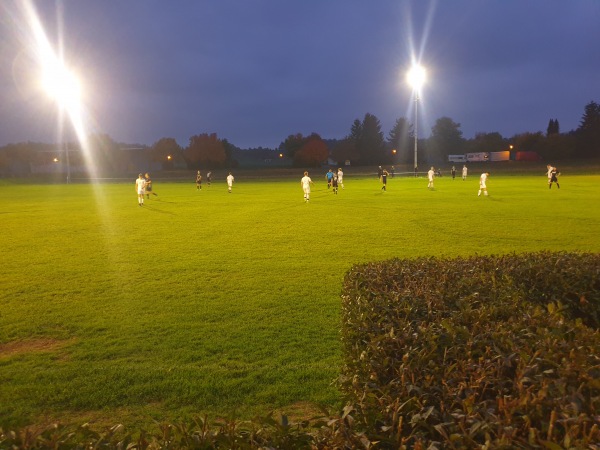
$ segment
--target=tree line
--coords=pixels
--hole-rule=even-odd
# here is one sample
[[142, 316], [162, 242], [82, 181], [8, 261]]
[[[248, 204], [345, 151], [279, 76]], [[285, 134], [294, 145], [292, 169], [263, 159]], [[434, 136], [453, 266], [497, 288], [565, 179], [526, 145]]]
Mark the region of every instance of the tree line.
[[[550, 119], [546, 132], [522, 133], [506, 138], [497, 132], [478, 133], [471, 139], [465, 139], [460, 128], [460, 124], [447, 117], [437, 119], [428, 138], [418, 140], [419, 160], [427, 164], [446, 162], [448, 155], [509, 150], [527, 152], [535, 152], [545, 159], [558, 160], [593, 158], [600, 156], [600, 105], [592, 101], [586, 105], [578, 128], [566, 133], [561, 133], [558, 119]], [[362, 121], [357, 119], [353, 122], [349, 134], [342, 140], [335, 142], [330, 153], [332, 159], [339, 162], [348, 160], [354, 165], [368, 165], [402, 163], [411, 164], [414, 157], [414, 125], [404, 117], [397, 119], [385, 140], [379, 120], [374, 115], [367, 113]], [[287, 150], [290, 143], [299, 139], [291, 136], [282, 144]]]
[[[497, 132], [482, 132], [469, 139], [463, 137], [460, 124], [447, 117], [438, 118], [433, 126], [429, 138], [418, 139], [419, 161], [425, 164], [437, 164], [447, 161], [447, 155], [477, 152], [491, 152], [509, 150], [535, 152], [545, 159], [556, 161], [562, 160], [591, 158], [600, 156], [600, 105], [592, 101], [585, 106], [578, 128], [565, 133], [560, 133], [560, 125], [557, 119], [550, 119], [546, 132], [526, 132], [506, 138]], [[289, 159], [294, 166], [303, 167], [319, 166], [325, 163], [343, 164], [348, 160], [351, 165], [410, 164], [413, 160], [414, 138], [414, 125], [405, 117], [398, 118], [385, 138], [379, 118], [367, 112], [362, 120], [354, 120], [347, 135], [341, 139], [323, 139], [317, 132], [304, 137], [301, 133], [288, 136], [273, 153]], [[174, 138], [167, 137], [160, 139], [151, 146], [119, 144], [107, 135], [91, 135], [87, 140], [85, 152], [80, 148], [80, 143], [68, 143], [71, 167], [90, 165], [90, 160], [98, 172], [136, 172], [141, 159], [165, 170], [177, 168], [204, 169], [230, 168], [237, 166], [236, 153], [243, 150], [213, 133], [204, 133], [190, 137], [187, 147], [181, 147]], [[50, 164], [57, 153], [56, 145], [28, 142], [0, 147], [0, 173], [25, 172], [33, 165]], [[258, 148], [261, 153], [268, 149]]]

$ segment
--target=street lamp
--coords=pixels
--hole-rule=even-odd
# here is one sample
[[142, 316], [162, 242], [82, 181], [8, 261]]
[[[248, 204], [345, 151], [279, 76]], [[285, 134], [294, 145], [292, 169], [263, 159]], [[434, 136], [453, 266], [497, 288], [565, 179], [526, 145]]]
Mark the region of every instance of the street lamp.
[[421, 66], [415, 63], [407, 74], [406, 79], [409, 85], [412, 87], [415, 100], [415, 112], [414, 135], [414, 165], [415, 177], [417, 173], [417, 165], [418, 161], [417, 156], [418, 127], [418, 102], [420, 90], [426, 79], [426, 74], [425, 69]]

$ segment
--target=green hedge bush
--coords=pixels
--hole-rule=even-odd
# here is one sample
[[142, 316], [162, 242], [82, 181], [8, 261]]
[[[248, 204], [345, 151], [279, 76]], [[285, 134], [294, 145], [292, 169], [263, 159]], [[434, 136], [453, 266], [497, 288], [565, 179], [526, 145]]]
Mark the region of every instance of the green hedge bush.
[[399, 260], [355, 266], [346, 275], [342, 293], [344, 363], [341, 385], [354, 409], [355, 427], [365, 430], [370, 442], [379, 441], [378, 447], [468, 448], [600, 448], [600, 254], [537, 253], [521, 255], [441, 259]]

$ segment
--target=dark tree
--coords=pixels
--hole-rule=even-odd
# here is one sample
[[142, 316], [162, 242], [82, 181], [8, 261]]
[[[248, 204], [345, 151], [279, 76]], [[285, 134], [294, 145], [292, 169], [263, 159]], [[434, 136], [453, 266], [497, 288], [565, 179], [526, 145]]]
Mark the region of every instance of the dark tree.
[[584, 113], [578, 129], [580, 131], [584, 131], [595, 130], [600, 128], [600, 105], [593, 101], [585, 105]]
[[280, 144], [280, 148], [283, 148], [283, 153], [289, 158], [294, 159], [295, 153], [303, 146], [307, 139], [300, 133], [296, 133], [298, 134], [288, 136], [285, 141]]
[[448, 154], [460, 154], [465, 153], [465, 141], [462, 136], [462, 132], [460, 129], [460, 123], [457, 123], [448, 117], [443, 117], [438, 119], [432, 129], [432, 133], [427, 143], [428, 154], [430, 162], [436, 161], [440, 162], [445, 161]]
[[351, 127], [350, 135], [348, 137], [353, 140], [354, 140], [357, 145], [362, 136], [362, 123], [359, 119], [355, 119]]
[[226, 155], [224, 146], [221, 140], [218, 139], [216, 133], [208, 134], [204, 133], [199, 135], [192, 136], [188, 147], [184, 151], [184, 157], [189, 167], [196, 169], [212, 167], [222, 167], [226, 161]]
[[527, 151], [536, 152], [541, 155], [543, 153], [543, 149], [546, 142], [546, 138], [544, 137], [542, 132], [530, 133], [529, 132], [516, 135], [510, 139], [514, 146], [517, 151]]
[[403, 117], [397, 119], [395, 125], [389, 132], [387, 142], [390, 150], [396, 149], [397, 160], [408, 163], [413, 161], [414, 131], [413, 125], [409, 123], [407, 119]]
[[468, 141], [466, 147], [469, 152], [479, 153], [480, 152], [494, 152], [508, 150], [509, 148], [507, 141], [503, 138], [501, 134], [497, 132], [493, 132], [491, 133], [477, 133], [474, 138]]
[[584, 113], [577, 132], [579, 144], [578, 145], [578, 153], [583, 157], [592, 157], [600, 155], [600, 105], [593, 101], [585, 106]]
[[[384, 138], [379, 119], [375, 116], [369, 113], [366, 113], [360, 128], [361, 132], [358, 141], [357, 149], [359, 154], [361, 164], [366, 165], [370, 165], [379, 164], [386, 159]], [[355, 127], [353, 124], [353, 130]]]
[[235, 153], [240, 150], [238, 147], [231, 143], [227, 139], [223, 139], [222, 142], [225, 151], [226, 159], [226, 165], [231, 168], [238, 166], [238, 162], [234, 157]]
[[359, 156], [356, 145], [356, 141], [348, 136], [348, 138], [338, 141], [331, 151], [331, 155], [334, 160], [339, 164], [337, 165], [342, 165], [347, 160], [351, 162], [351, 164], [355, 164], [358, 162]]
[[575, 153], [576, 141], [572, 132], [568, 134], [554, 134], [547, 136], [543, 142], [543, 146], [540, 146], [539, 152], [546, 160], [553, 161], [565, 160], [571, 158]]
[[558, 119], [550, 119], [547, 129], [547, 136], [549, 136], [559, 134], [559, 124]]
[[154, 143], [150, 149], [153, 161], [162, 163], [162, 169], [172, 169], [175, 163], [183, 159], [182, 149], [174, 138], [168, 138], [164, 137]]

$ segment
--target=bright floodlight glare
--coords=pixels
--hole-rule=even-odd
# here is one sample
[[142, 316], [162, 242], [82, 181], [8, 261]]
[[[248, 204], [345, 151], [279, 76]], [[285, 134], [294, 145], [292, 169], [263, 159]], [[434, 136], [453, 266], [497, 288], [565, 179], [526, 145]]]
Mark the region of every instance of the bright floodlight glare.
[[80, 84], [76, 76], [63, 65], [57, 61], [44, 67], [44, 87], [47, 93], [58, 102], [60, 106], [65, 108], [71, 113], [79, 110], [80, 104], [80, 92], [81, 94]]
[[426, 71], [422, 66], [418, 65], [414, 65], [407, 74], [406, 78], [408, 83], [414, 90], [418, 92], [421, 88], [425, 81], [426, 77]]
[[[62, 55], [62, 51], [57, 54], [52, 47], [40, 22], [32, 2], [27, 0], [21, 2], [32, 36], [31, 48], [33, 54], [37, 59], [41, 72], [41, 86], [55, 101], [61, 110], [61, 120], [64, 111], [69, 117], [84, 155], [87, 155], [86, 130], [84, 123], [84, 106], [82, 100], [82, 91], [80, 82], [73, 72], [65, 65]], [[65, 141], [66, 150], [67, 182], [69, 182], [70, 172], [68, 142]], [[60, 126], [62, 131], [62, 122]]]

